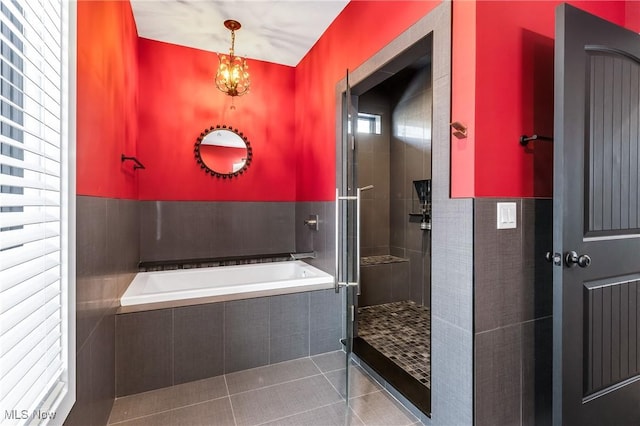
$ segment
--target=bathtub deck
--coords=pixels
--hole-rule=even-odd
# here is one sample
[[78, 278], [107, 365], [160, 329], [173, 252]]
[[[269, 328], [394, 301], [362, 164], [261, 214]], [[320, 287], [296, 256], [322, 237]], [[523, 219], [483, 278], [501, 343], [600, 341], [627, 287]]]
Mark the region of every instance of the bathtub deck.
[[115, 401], [108, 424], [120, 426], [149, 426], [183, 424], [206, 425], [256, 425], [260, 424], [277, 425], [370, 425], [374, 424], [403, 425], [421, 425], [421, 421], [401, 405], [379, 384], [374, 380], [358, 365], [351, 366], [352, 379], [350, 408], [346, 407], [341, 395], [344, 391], [344, 353], [338, 351], [228, 374], [211, 378], [119, 398]]

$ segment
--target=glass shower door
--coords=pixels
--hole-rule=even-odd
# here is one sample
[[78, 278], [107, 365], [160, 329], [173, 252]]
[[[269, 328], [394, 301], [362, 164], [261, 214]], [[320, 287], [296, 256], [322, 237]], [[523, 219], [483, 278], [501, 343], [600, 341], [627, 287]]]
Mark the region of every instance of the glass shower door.
[[359, 232], [360, 190], [356, 185], [356, 161], [354, 132], [357, 114], [354, 104], [349, 83], [349, 75], [347, 70], [346, 85], [346, 90], [343, 94], [342, 105], [342, 135], [339, 156], [340, 161], [336, 192], [336, 204], [335, 209], [336, 219], [336, 277], [335, 286], [336, 292], [343, 290], [345, 329], [344, 347], [345, 351], [345, 401], [349, 404], [350, 376], [350, 366], [352, 355], [356, 305], [357, 296], [359, 292], [360, 276], [359, 272], [360, 264]]

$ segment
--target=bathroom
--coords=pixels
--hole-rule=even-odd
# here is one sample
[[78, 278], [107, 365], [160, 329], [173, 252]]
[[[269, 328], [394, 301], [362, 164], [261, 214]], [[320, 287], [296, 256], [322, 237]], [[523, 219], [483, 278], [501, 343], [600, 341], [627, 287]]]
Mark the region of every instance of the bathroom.
[[[349, 2], [296, 67], [249, 59], [252, 82], [251, 93], [233, 100], [217, 91], [213, 80], [217, 59], [215, 53], [140, 37], [130, 1], [81, 1], [77, 3], [76, 219], [75, 348], [76, 403], [65, 424], [108, 425], [112, 410], [134, 395], [153, 396], [156, 405], [178, 400], [184, 383], [220, 384], [223, 394], [200, 392], [223, 424], [244, 423], [219, 403], [260, 389], [230, 390], [232, 380], [247, 371], [264, 372], [283, 364], [303, 373], [289, 381], [326, 379], [325, 409], [337, 420], [346, 410], [340, 394], [343, 373], [356, 383], [351, 405], [353, 423], [377, 423], [369, 416], [398, 415], [385, 424], [549, 424], [551, 416], [552, 270], [540, 254], [552, 247], [552, 147], [541, 142], [525, 149], [517, 143], [522, 134], [552, 134], [554, 2]], [[150, 317], [120, 309], [120, 299], [140, 269], [156, 270], [215, 262], [289, 261], [290, 253], [331, 276], [335, 273], [336, 187], [347, 190], [374, 185], [362, 194], [362, 212], [375, 205], [383, 184], [366, 180], [366, 168], [346, 178], [336, 165], [349, 162], [342, 147], [346, 93], [358, 98], [358, 112], [374, 114], [376, 93], [368, 91], [416, 61], [393, 65], [391, 60], [433, 34], [430, 63], [432, 100], [430, 165], [405, 182], [403, 209], [389, 207], [390, 222], [396, 214], [415, 239], [399, 253], [390, 229], [388, 246], [375, 244], [373, 233], [363, 235], [362, 256], [393, 255], [423, 268], [424, 286], [409, 288], [410, 298], [430, 308], [431, 336], [430, 406], [426, 413], [397, 391], [353, 346], [355, 365], [345, 371], [343, 344], [349, 306], [357, 307], [348, 287], [337, 293], [329, 286], [322, 290], [198, 305], [193, 309], [177, 306], [156, 310]], [[216, 124], [230, 126], [242, 133], [251, 146], [251, 162], [241, 175], [223, 179], [204, 172], [193, 153], [198, 137]], [[317, 397], [301, 391], [287, 415], [265, 409], [283, 383], [270, 382], [263, 406], [249, 398], [268, 417], [243, 419], [255, 424], [313, 412], [303, 401]], [[628, 3], [593, 2], [582, 7], [605, 18], [637, 30], [640, 24]], [[496, 230], [496, 210], [501, 202], [515, 204], [518, 222], [515, 229]], [[431, 180], [431, 214], [427, 219], [413, 181]], [[183, 406], [160, 406], [169, 415], [187, 415]], [[220, 23], [212, 25], [220, 37], [229, 37]], [[145, 168], [138, 168], [123, 156], [136, 158]], [[200, 339], [197, 333], [208, 333], [216, 339]], [[317, 214], [317, 231], [308, 225]], [[236, 41], [240, 52], [244, 27]], [[225, 374], [225, 385], [213, 382]]]
[[[110, 92], [104, 103], [121, 102], [126, 108], [110, 110], [101, 105], [78, 108], [78, 141], [92, 134], [91, 119], [119, 122], [100, 135], [100, 144], [78, 144], [77, 252], [78, 260], [78, 371], [106, 362], [109, 367], [79, 383], [78, 402], [68, 422], [99, 424], [109, 417], [107, 395], [116, 395], [112, 424], [128, 418], [114, 416], [120, 398], [204, 379], [340, 350], [344, 331], [341, 295], [332, 289], [201, 305], [193, 308], [181, 306], [134, 312], [127, 306], [113, 311], [137, 271], [170, 269], [200, 259], [240, 259], [248, 261], [283, 261], [291, 253], [312, 253], [305, 261], [324, 271], [333, 271], [335, 257], [333, 171], [331, 156], [317, 154], [318, 147], [292, 142], [292, 135], [312, 131], [321, 133], [323, 129], [307, 121], [300, 103], [305, 102], [298, 87], [302, 64], [295, 68], [257, 61], [250, 61], [252, 85], [249, 95], [232, 99], [220, 93], [211, 83], [217, 60], [214, 53], [136, 37], [136, 29], [125, 4], [85, 2], [78, 3], [78, 68], [94, 71], [78, 73], [78, 105], [94, 105], [83, 102], [83, 95]], [[216, 125], [230, 126], [245, 136], [251, 148], [251, 162], [240, 176], [224, 179], [205, 173], [194, 156], [194, 145], [201, 133]], [[123, 155], [135, 156], [145, 167], [136, 169], [131, 161], [118, 162], [118, 174], [106, 162], [83, 169], [89, 160]], [[393, 401], [392, 407], [412, 422], [425, 415], [414, 408], [413, 414]], [[304, 224], [309, 215], [318, 215], [318, 231]], [[108, 360], [99, 359], [105, 352], [104, 345], [115, 345]], [[300, 140], [320, 140], [316, 133], [312, 138], [296, 137]], [[103, 400], [105, 408], [89, 403]], [[108, 289], [105, 300], [95, 300]], [[247, 329], [232, 336], [245, 323]], [[113, 67], [100, 67], [107, 60]], [[314, 161], [303, 159], [314, 154]]]

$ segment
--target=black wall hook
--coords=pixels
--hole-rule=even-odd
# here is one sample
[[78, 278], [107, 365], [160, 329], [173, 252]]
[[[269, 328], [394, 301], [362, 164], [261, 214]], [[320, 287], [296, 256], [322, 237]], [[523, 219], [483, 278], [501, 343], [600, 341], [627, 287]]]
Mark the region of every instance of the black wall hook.
[[553, 138], [551, 137], [534, 134], [534, 135], [529, 136], [525, 135], [522, 135], [519, 140], [520, 145], [527, 147], [526, 146], [528, 145], [529, 141], [536, 140], [553, 141]]
[[126, 156], [123, 154], [121, 154], [121, 162], [123, 162], [127, 160], [134, 161], [135, 164], [134, 164], [133, 168], [134, 170], [139, 169], [145, 169], [145, 167], [136, 157], [132, 156]]

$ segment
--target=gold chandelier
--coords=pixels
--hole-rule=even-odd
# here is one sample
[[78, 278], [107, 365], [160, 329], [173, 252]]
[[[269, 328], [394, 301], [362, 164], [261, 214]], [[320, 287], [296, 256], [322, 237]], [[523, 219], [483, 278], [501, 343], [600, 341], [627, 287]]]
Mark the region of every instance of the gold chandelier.
[[219, 54], [219, 64], [215, 80], [217, 88], [224, 93], [232, 97], [232, 110], [233, 108], [233, 97], [245, 95], [249, 90], [250, 86], [250, 78], [248, 70], [248, 66], [245, 59], [240, 57], [235, 56], [234, 52], [235, 36], [235, 31], [241, 28], [241, 24], [234, 20], [226, 20], [223, 25], [231, 31], [231, 46], [229, 51], [229, 55]]

